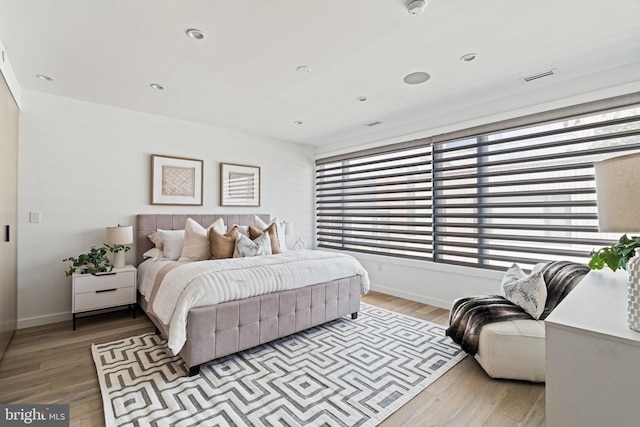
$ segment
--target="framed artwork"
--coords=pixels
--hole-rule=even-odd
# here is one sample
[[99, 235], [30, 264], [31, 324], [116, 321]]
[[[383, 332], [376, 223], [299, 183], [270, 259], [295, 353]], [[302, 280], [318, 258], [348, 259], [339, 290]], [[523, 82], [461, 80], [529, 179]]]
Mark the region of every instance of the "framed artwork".
[[180, 205], [203, 206], [203, 160], [155, 155], [151, 156], [152, 167], [151, 188], [151, 205]]
[[225, 163], [221, 163], [221, 189], [220, 193], [221, 197], [220, 206], [260, 206], [260, 167]]

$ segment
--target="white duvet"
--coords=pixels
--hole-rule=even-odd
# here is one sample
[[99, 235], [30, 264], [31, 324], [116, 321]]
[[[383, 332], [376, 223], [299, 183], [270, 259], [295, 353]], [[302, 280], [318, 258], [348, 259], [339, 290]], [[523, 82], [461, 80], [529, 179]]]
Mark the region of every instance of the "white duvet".
[[[186, 340], [186, 325], [188, 312], [192, 308], [242, 299], [284, 290], [294, 289], [356, 275], [361, 277], [363, 294], [369, 291], [369, 281], [367, 272], [354, 257], [344, 254], [322, 251], [308, 250], [306, 251], [289, 251], [277, 255], [192, 262], [179, 266], [168, 272], [162, 281], [154, 298], [144, 297], [150, 300], [150, 309], [169, 329], [168, 345], [174, 354], [178, 354]], [[157, 272], [160, 268], [152, 268]], [[149, 292], [145, 289], [144, 295]]]

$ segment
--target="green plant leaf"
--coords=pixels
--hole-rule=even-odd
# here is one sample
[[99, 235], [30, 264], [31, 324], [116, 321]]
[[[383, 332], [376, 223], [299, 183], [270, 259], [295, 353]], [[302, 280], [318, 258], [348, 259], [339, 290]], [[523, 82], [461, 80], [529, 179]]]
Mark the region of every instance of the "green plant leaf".
[[591, 253], [591, 258], [588, 265], [590, 269], [602, 269], [606, 264], [611, 270], [615, 271], [619, 268], [626, 270], [627, 263], [635, 254], [635, 249], [640, 247], [640, 236], [637, 236], [629, 238], [626, 234], [621, 236], [617, 243], [608, 247], [605, 247]]

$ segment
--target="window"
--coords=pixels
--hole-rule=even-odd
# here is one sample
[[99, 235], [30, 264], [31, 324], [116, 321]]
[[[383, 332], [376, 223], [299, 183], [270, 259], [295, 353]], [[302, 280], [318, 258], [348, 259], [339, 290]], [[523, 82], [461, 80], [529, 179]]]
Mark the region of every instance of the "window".
[[341, 159], [327, 159], [318, 165], [316, 178], [317, 218], [318, 242], [321, 247], [387, 255], [424, 260], [431, 259], [432, 246], [431, 169], [431, 146], [424, 142], [417, 147], [404, 148], [400, 151], [378, 152]]
[[567, 115], [565, 110], [485, 126], [471, 130], [318, 160], [316, 178], [318, 247], [322, 247], [494, 269], [503, 269], [515, 261], [529, 268], [538, 261], [563, 259], [586, 262], [592, 249], [611, 244], [619, 235], [598, 233], [593, 163], [609, 157], [640, 150], [640, 105], [629, 106], [629, 99], [613, 99], [626, 106], [594, 112], [601, 103], [612, 103], [611, 99], [580, 107], [587, 113]]

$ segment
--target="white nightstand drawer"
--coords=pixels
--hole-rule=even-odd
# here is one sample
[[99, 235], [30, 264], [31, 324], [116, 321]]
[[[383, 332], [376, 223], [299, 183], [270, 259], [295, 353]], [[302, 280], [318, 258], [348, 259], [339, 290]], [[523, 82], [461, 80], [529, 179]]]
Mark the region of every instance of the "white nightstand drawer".
[[89, 274], [74, 276], [74, 290], [75, 294], [78, 294], [87, 292], [92, 293], [96, 291], [107, 289], [129, 287], [135, 284], [135, 271], [125, 271], [121, 272], [94, 276]]
[[113, 287], [92, 292], [86, 292], [74, 295], [74, 312], [87, 311], [121, 305], [133, 304], [136, 302], [135, 287], [130, 286], [117, 288]]

